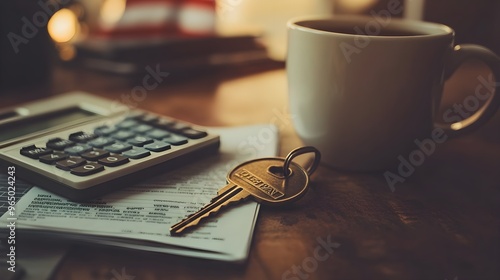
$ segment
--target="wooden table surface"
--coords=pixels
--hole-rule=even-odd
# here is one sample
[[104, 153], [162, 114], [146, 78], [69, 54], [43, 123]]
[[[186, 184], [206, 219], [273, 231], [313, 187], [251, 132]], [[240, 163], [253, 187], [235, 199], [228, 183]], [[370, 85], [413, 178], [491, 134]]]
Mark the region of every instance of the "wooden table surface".
[[[312, 179], [311, 189], [301, 201], [284, 209], [261, 208], [248, 260], [245, 264], [238, 265], [167, 255], [90, 246], [74, 246], [54, 274], [54, 279], [117, 279], [112, 272], [125, 270], [130, 279], [366, 279], [500, 279], [500, 112], [487, 125], [469, 135], [449, 140], [437, 147], [436, 151], [403, 183], [397, 184], [393, 193], [381, 172], [361, 173], [339, 171], [322, 165]], [[285, 70], [279, 65], [232, 69], [195, 77], [173, 78], [168, 77], [142, 101], [131, 105], [205, 126], [230, 126], [275, 123], [280, 127], [280, 155], [301, 144], [295, 133], [287, 109], [287, 87]], [[115, 100], [125, 98], [140, 81], [56, 66], [52, 83], [47, 87], [4, 92], [0, 97], [2, 107], [72, 90], [84, 90]], [[448, 86], [447, 91], [471, 92], [477, 81], [468, 78], [468, 86], [462, 85], [463, 79]], [[462, 74], [475, 70], [465, 69]]]

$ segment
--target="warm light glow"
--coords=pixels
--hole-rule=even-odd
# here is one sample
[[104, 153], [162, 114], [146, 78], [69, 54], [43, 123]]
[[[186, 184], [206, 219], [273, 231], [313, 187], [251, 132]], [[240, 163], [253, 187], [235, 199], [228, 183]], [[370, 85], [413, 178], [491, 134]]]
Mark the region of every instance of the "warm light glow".
[[51, 18], [48, 23], [48, 30], [49, 34], [53, 40], [59, 43], [63, 43], [69, 41], [76, 35], [78, 22], [75, 14], [71, 10], [67, 9], [61, 9], [54, 14]]
[[59, 46], [59, 57], [64, 61], [69, 61], [73, 59], [76, 55], [76, 51], [74, 46], [70, 44], [61, 44], [63, 45]]
[[102, 4], [100, 12], [101, 21], [105, 26], [110, 27], [114, 26], [122, 17], [125, 11], [126, 5], [126, 0], [105, 0]]
[[367, 8], [376, 3], [377, 0], [335, 0], [337, 1], [337, 5], [344, 10], [350, 12], [360, 12]]

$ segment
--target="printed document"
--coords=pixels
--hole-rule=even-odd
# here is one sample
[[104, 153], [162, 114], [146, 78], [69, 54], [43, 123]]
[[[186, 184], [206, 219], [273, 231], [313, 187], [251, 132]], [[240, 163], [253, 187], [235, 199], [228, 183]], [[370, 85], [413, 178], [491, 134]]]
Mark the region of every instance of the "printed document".
[[[254, 158], [276, 156], [278, 143], [277, 130], [274, 126], [264, 125], [231, 128], [214, 128], [209, 130], [221, 136], [221, 147], [218, 154], [204, 158], [175, 170], [167, 172], [142, 183], [117, 191], [106, 196], [83, 203], [73, 202], [34, 186], [21, 199], [16, 206], [18, 233], [39, 238], [60, 238], [151, 251], [236, 262], [241, 262], [247, 258], [260, 205], [251, 200], [241, 203], [236, 207], [225, 208], [218, 214], [208, 218], [192, 231], [180, 236], [170, 236], [169, 227], [207, 204], [226, 183], [226, 175], [234, 167], [243, 162]], [[7, 214], [0, 218], [2, 224], [7, 223]]]

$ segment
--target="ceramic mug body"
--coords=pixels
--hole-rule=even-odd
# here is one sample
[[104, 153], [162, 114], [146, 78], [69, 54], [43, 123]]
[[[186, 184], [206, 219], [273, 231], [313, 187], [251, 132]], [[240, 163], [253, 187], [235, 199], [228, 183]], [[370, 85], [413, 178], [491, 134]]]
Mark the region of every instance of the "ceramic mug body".
[[394, 164], [399, 156], [415, 148], [415, 141], [429, 136], [434, 126], [434, 116], [437, 112], [445, 78], [445, 66], [454, 50], [454, 31], [445, 25], [414, 21], [394, 20], [383, 23], [371, 18], [359, 17], [336, 17], [332, 18], [308, 18], [291, 20], [288, 24], [289, 35], [287, 65], [287, 71], [289, 87], [290, 109], [296, 131], [305, 144], [317, 147], [322, 153], [323, 162], [334, 167], [350, 170], [380, 170]]

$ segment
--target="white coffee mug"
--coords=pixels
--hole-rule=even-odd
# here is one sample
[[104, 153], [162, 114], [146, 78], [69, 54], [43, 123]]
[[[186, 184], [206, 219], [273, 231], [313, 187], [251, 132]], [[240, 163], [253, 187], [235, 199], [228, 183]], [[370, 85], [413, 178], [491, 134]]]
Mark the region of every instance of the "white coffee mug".
[[296, 131], [305, 144], [317, 147], [322, 153], [322, 161], [331, 166], [343, 169], [360, 171], [381, 170], [397, 164], [399, 156], [407, 157], [408, 153], [421, 145], [430, 145], [426, 140], [439, 142], [448, 137], [475, 129], [495, 114], [500, 104], [499, 83], [487, 86], [474, 97], [481, 101], [488, 100], [485, 106], [470, 117], [462, 121], [450, 116], [444, 118], [447, 123], [435, 123], [435, 116], [438, 110], [444, 83], [462, 63], [470, 59], [477, 59], [487, 64], [491, 69], [496, 81], [500, 81], [500, 58], [484, 47], [473, 45], [454, 46], [454, 30], [444, 25], [425, 22], [369, 17], [337, 17], [329, 18], [301, 18], [288, 21], [288, 45], [287, 68], [290, 104], [290, 109]]

